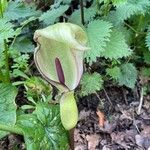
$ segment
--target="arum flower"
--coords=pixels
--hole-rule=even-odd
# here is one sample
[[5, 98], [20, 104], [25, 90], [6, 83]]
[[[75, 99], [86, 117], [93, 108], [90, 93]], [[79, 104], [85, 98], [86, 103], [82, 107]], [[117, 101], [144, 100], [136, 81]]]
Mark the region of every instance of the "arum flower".
[[[34, 39], [37, 43], [37, 47], [35, 51], [34, 56], [35, 63], [39, 71], [45, 79], [60, 90], [63, 94], [60, 100], [60, 109], [61, 119], [63, 124], [66, 129], [68, 129], [73, 128], [65, 125], [63, 119], [66, 115], [76, 111], [76, 114], [77, 114], [77, 109], [74, 97], [72, 92], [78, 85], [82, 75], [83, 71], [83, 57], [84, 51], [88, 49], [86, 46], [87, 41], [87, 37], [86, 34], [82, 28], [76, 25], [69, 23], [58, 23], [56, 24], [48, 27], [44, 29], [38, 30], [36, 31], [34, 35]], [[64, 111], [64, 109], [66, 113], [67, 112], [65, 115]], [[76, 116], [73, 118], [77, 118], [77, 116], [77, 115]], [[74, 110], [71, 108], [75, 108]]]

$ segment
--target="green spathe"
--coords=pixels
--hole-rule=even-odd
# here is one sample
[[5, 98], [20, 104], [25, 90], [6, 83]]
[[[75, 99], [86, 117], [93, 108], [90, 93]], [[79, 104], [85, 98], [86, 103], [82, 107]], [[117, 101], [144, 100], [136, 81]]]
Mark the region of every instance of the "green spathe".
[[63, 125], [66, 130], [68, 130], [72, 129], [76, 125], [78, 118], [78, 112], [76, 102], [74, 98], [74, 94], [73, 90], [77, 87], [81, 78], [83, 71], [83, 57], [84, 51], [88, 49], [88, 47], [86, 47], [87, 40], [87, 36], [84, 30], [80, 27], [76, 25], [69, 23], [58, 23], [56, 24], [48, 27], [44, 29], [38, 30], [36, 31], [34, 35], [34, 39], [37, 43], [37, 47], [34, 54], [35, 63], [38, 69], [44, 78], [49, 82], [58, 88], [62, 94], [62, 96], [60, 99], [60, 110], [61, 120]]
[[[81, 78], [81, 76], [83, 72], [83, 55], [84, 51], [88, 49], [86, 46], [87, 41], [87, 37], [86, 34], [82, 28], [76, 25], [69, 23], [58, 23], [56, 24], [40, 30], [37, 30], [35, 33], [34, 38], [38, 45], [37, 49], [35, 51], [35, 61], [36, 65], [40, 72], [46, 80], [55, 86], [61, 91], [64, 92], [68, 91], [73, 90], [77, 87]], [[61, 64], [64, 76], [65, 81], [64, 84], [60, 83], [55, 62], [56, 58], [58, 58]]]

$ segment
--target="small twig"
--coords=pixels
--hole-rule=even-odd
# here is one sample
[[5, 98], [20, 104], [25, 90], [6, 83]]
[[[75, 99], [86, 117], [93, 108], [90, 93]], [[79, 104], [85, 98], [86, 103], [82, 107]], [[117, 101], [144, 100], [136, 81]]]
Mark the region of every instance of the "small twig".
[[105, 89], [103, 87], [103, 90], [105, 94], [105, 95], [107, 98], [110, 104], [113, 105], [110, 98], [109, 97]]
[[81, 21], [84, 26], [84, 11], [83, 0], [80, 0], [80, 4], [81, 12]]
[[123, 88], [122, 89], [123, 95], [125, 102], [126, 105], [128, 105], [128, 103], [126, 95]]
[[140, 32], [135, 29], [131, 26], [125, 22], [123, 23], [128, 27], [134, 32], [137, 34], [144, 34], [144, 35], [148, 33], [144, 32]]
[[97, 92], [95, 92], [96, 97], [100, 100], [98, 101], [101, 101], [101, 99], [99, 95], [98, 96]]
[[141, 112], [141, 110], [143, 102], [143, 87], [141, 90], [140, 98], [140, 102], [137, 112], [138, 116]]

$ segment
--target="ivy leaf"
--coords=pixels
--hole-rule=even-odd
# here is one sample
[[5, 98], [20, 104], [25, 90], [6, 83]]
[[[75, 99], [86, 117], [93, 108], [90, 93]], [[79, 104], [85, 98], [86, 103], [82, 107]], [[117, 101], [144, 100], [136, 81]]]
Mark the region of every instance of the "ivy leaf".
[[126, 41], [123, 34], [120, 32], [116, 30], [114, 30], [111, 32], [110, 41], [107, 42], [105, 48], [104, 46], [105, 51], [101, 52], [101, 56], [105, 56], [103, 57], [111, 59], [116, 59], [129, 56], [131, 54], [131, 50], [130, 49], [126, 43]]
[[88, 62], [95, 62], [98, 56], [99, 58], [101, 53], [103, 50], [104, 52], [104, 46], [106, 46], [106, 41], [109, 41], [110, 34], [112, 25], [111, 24], [111, 23], [101, 20], [95, 20], [93, 21], [88, 24], [87, 31], [88, 36], [89, 40], [89, 46], [91, 49], [87, 51], [85, 56]]
[[81, 83], [81, 96], [86, 96], [90, 94], [95, 93], [95, 92], [100, 90], [101, 88], [102, 90], [103, 82], [101, 75], [98, 73], [94, 72], [93, 74], [85, 73], [82, 78]]
[[47, 25], [54, 24], [54, 23], [58, 17], [62, 16], [63, 14], [69, 7], [68, 5], [60, 5], [60, 7], [51, 9], [44, 13], [39, 17], [39, 20], [42, 21]]
[[[91, 7], [89, 8], [84, 8], [84, 20], [85, 24], [89, 22], [95, 17], [96, 13], [96, 8], [95, 7]], [[81, 9], [77, 9], [79, 10], [75, 10], [71, 15], [69, 19], [69, 22], [74, 23], [78, 25], [82, 26], [81, 15]]]
[[0, 19], [0, 44], [2, 44], [4, 39], [7, 39], [14, 36], [15, 33], [13, 29], [13, 25], [9, 22], [8, 21], [7, 19]]
[[27, 150], [42, 150], [40, 149], [48, 150], [53, 149], [51, 150], [56, 150], [61, 149], [59, 150], [64, 150], [68, 149], [68, 140], [66, 131], [63, 127], [61, 123], [60, 117], [59, 106], [46, 104], [47, 103], [39, 103], [38, 105], [37, 103], [36, 109], [33, 114], [29, 114], [21, 115], [18, 117], [17, 126], [23, 130], [26, 146]]
[[25, 2], [17, 1], [10, 1], [8, 4], [8, 6], [4, 14], [5, 17], [10, 20], [18, 20], [20, 18], [32, 17], [32, 16], [36, 17], [34, 16], [39, 16], [41, 12], [38, 10], [36, 10], [36, 6], [34, 4], [30, 4], [29, 6], [29, 4], [25, 4]]
[[150, 52], [150, 27], [149, 25], [148, 32], [146, 38], [146, 45], [148, 48]]
[[[0, 84], [0, 124], [4, 124], [11, 125], [11, 126], [15, 124], [16, 120], [16, 107], [17, 109], [15, 102], [15, 98], [17, 94], [17, 91], [15, 87], [9, 84]], [[0, 138], [1, 138], [7, 135], [9, 133], [1, 131], [0, 132]]]
[[130, 63], [126, 63], [126, 64], [121, 65], [120, 70], [121, 68], [121, 74], [118, 80], [119, 81], [119, 85], [124, 85], [128, 87], [133, 89], [135, 86], [135, 85], [137, 78], [137, 71], [134, 65]]

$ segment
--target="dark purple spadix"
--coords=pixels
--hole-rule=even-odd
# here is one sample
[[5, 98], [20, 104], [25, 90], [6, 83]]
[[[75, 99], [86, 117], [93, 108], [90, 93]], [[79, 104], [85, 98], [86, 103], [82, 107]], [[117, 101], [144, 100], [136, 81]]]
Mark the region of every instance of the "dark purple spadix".
[[60, 82], [60, 83], [65, 85], [65, 79], [64, 74], [61, 63], [59, 59], [60, 58], [55, 58], [55, 64], [58, 78]]

